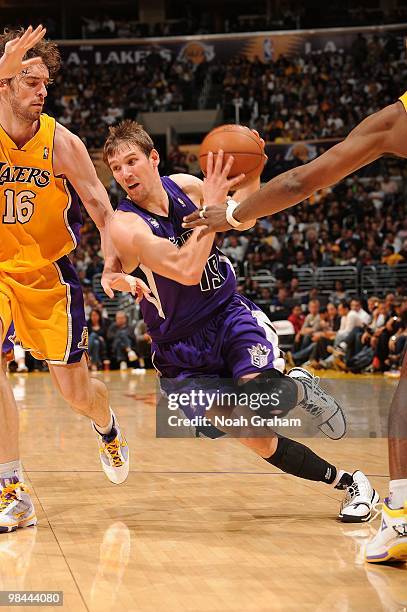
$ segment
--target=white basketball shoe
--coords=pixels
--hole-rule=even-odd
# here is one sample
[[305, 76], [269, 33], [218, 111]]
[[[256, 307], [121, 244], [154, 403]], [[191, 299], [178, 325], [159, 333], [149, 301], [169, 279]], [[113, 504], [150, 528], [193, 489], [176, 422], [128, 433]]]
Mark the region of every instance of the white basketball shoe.
[[353, 481], [351, 485], [347, 487], [345, 497], [340, 508], [339, 517], [343, 523], [362, 523], [370, 520], [374, 507], [378, 502], [380, 498], [376, 490], [373, 489], [368, 479], [359, 469], [352, 474]]
[[388, 563], [407, 562], [407, 500], [402, 509], [391, 509], [388, 505], [388, 499], [386, 498], [382, 505], [381, 525], [377, 533], [367, 545], [365, 552], [365, 558], [368, 563]]
[[34, 507], [26, 485], [20, 482], [5, 486], [0, 492], [0, 533], [6, 533], [14, 531], [19, 528], [33, 526], [37, 524], [37, 520]]
[[113, 425], [111, 432], [105, 435], [101, 435], [96, 429], [93, 424], [93, 428], [97, 436], [101, 463], [104, 471], [110, 481], [115, 484], [121, 484], [126, 480], [129, 472], [129, 450], [127, 442], [121, 431], [115, 415], [112, 411]]
[[320, 378], [299, 367], [294, 367], [288, 374], [289, 377], [297, 380], [302, 383], [304, 390], [304, 399], [299, 404], [316, 422], [317, 426], [327, 437], [337, 440], [342, 438], [346, 432], [346, 420], [342, 408], [335, 399], [321, 388], [319, 384]]

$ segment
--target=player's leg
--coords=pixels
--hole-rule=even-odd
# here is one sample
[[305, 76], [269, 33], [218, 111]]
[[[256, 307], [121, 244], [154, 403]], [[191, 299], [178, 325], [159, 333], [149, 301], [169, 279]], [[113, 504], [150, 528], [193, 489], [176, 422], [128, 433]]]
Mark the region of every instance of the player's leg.
[[[4, 369], [0, 367], [0, 504], [0, 533], [13, 531], [20, 527], [35, 525], [37, 521], [35, 514], [35, 510], [27, 489], [23, 482], [23, 478], [19, 447], [19, 416], [15, 399]], [[10, 303], [4, 294], [0, 293], [0, 353], [3, 353], [3, 341], [5, 339], [4, 348], [7, 352], [11, 347], [7, 345], [7, 332], [11, 320]]]
[[[335, 400], [319, 387], [317, 379], [301, 368], [294, 368], [287, 377], [281, 371], [284, 366], [278, 346], [278, 338], [267, 318], [256, 306], [247, 300], [241, 300], [241, 306], [233, 304], [224, 346], [225, 359], [232, 371], [234, 378], [240, 381], [240, 389], [247, 391], [247, 395], [266, 393], [279, 397], [279, 408], [284, 415], [297, 406], [301, 407], [310, 415], [317, 419], [318, 427], [327, 435], [335, 439], [343, 436], [346, 428], [342, 410]], [[310, 480], [324, 482], [340, 489], [346, 489], [346, 496], [341, 508], [340, 517], [343, 521], [362, 522], [370, 519], [372, 507], [379, 499], [366, 477], [358, 470], [352, 474], [335, 466], [317, 455], [310, 449], [297, 441], [281, 436], [271, 436], [271, 441], [260, 437], [239, 439], [267, 461], [287, 473]], [[260, 416], [267, 417], [267, 407]], [[273, 407], [270, 411], [270, 417], [276, 412]]]
[[[390, 476], [391, 480], [390, 487], [390, 503], [391, 507], [401, 507], [402, 502], [407, 500], [407, 351], [404, 356], [399, 382], [390, 407], [389, 418], [389, 454]], [[401, 481], [396, 487], [396, 481]]]
[[98, 441], [102, 466], [110, 481], [118, 485], [126, 480], [129, 472], [129, 451], [127, 443], [118, 423], [117, 418], [110, 407], [108, 390], [105, 384], [98, 379], [90, 376], [85, 355], [83, 354], [80, 361], [64, 365], [48, 364], [55, 385], [67, 403], [77, 412], [91, 419]]
[[[282, 413], [287, 412], [299, 405], [314, 421], [317, 427], [330, 439], [341, 439], [346, 434], [346, 423], [344, 414], [338, 402], [319, 385], [319, 377], [315, 377], [306, 370], [298, 367], [293, 368], [286, 377], [282, 373], [285, 368], [283, 356], [278, 346], [278, 337], [271, 323], [263, 312], [254, 304], [241, 296], [236, 296], [228, 307], [228, 311], [222, 325], [227, 330], [222, 334], [220, 329], [219, 336], [224, 338], [223, 354], [235, 380], [246, 380], [250, 377], [266, 372], [260, 381], [262, 386], [275, 386], [277, 392], [285, 398], [286, 404], [280, 407]], [[267, 372], [271, 372], [276, 370], [281, 374], [268, 376]]]
[[83, 353], [79, 361], [75, 363], [57, 365], [49, 363], [48, 365], [54, 384], [67, 403], [77, 412], [91, 419], [100, 430], [107, 428], [111, 422], [111, 415], [109, 407], [109, 395], [106, 385], [100, 380], [89, 375], [85, 353]]
[[[18, 460], [19, 456], [18, 429], [19, 429], [18, 420], [18, 411], [17, 406], [10, 383], [7, 379], [4, 368], [0, 369], [0, 428], [1, 432], [0, 441], [0, 464]], [[5, 339], [6, 333], [9, 326], [9, 321], [3, 325], [3, 321], [6, 317], [0, 317], [0, 338], [2, 342], [2, 353], [8, 351], [5, 342], [3, 351], [3, 339]], [[0, 293], [0, 302], [2, 297]], [[7, 330], [3, 329], [7, 326]]]
[[[316, 454], [308, 447], [295, 440], [280, 435], [272, 434], [268, 432], [257, 432], [257, 437], [249, 438], [238, 437], [239, 442], [247, 446], [268, 462], [284, 472], [304, 479], [322, 482], [340, 490], [347, 490], [338, 517], [344, 522], [364, 522], [370, 519], [372, 509], [379, 499], [377, 492], [373, 489], [365, 475], [359, 469], [352, 473], [342, 469]], [[296, 392], [295, 388], [287, 392], [287, 386], [279, 384], [274, 385], [269, 380], [274, 376], [277, 381], [289, 382], [279, 371], [269, 370], [267, 374], [266, 384], [258, 382], [266, 373], [260, 375], [248, 382], [243, 379], [240, 389], [246, 390], [248, 396], [253, 393], [258, 397], [259, 393], [266, 394], [267, 390], [271, 394], [281, 393], [281, 403], [293, 407], [298, 401], [295, 396]], [[264, 409], [261, 416], [267, 417], [273, 414], [267, 415]], [[266, 437], [258, 437], [260, 433]]]
[[53, 264], [36, 271], [27, 273], [21, 278], [16, 276], [11, 279], [13, 292], [17, 302], [13, 311], [19, 338], [23, 346], [30, 347], [33, 356], [47, 361], [54, 382], [64, 398], [76, 411], [92, 419], [95, 432], [98, 437], [102, 465], [106, 474], [111, 481], [117, 483], [123, 482], [127, 476], [129, 468], [128, 447], [121, 433], [116, 419], [109, 406], [108, 392], [103, 382], [90, 377], [84, 353], [88, 345], [88, 332], [84, 311], [83, 294], [75, 269], [67, 257], [63, 257]]
[[377, 533], [366, 548], [366, 561], [374, 563], [407, 561], [407, 353], [403, 361], [399, 382], [390, 407], [389, 418], [389, 437], [388, 441], [390, 473], [389, 496], [383, 502], [381, 525]]
[[67, 403], [77, 412], [91, 419], [93, 428], [97, 436], [101, 463], [106, 475], [112, 483], [119, 484], [125, 481], [129, 472], [129, 449], [125, 438], [121, 430], [116, 416], [110, 407], [108, 390], [103, 382], [90, 376], [85, 355], [83, 354], [79, 362], [63, 365], [49, 364], [49, 369], [55, 385]]

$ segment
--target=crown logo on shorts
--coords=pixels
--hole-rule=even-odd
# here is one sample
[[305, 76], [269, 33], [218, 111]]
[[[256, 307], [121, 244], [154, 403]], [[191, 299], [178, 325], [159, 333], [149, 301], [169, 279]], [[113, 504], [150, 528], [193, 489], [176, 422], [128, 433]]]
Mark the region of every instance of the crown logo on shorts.
[[88, 350], [89, 338], [89, 333], [88, 328], [84, 325], [83, 330], [81, 335], [81, 339], [77, 346], [80, 349]]
[[252, 347], [247, 349], [251, 356], [251, 362], [253, 366], [260, 368], [265, 367], [268, 363], [268, 357], [271, 351], [272, 350], [259, 343], [257, 345], [253, 345]]

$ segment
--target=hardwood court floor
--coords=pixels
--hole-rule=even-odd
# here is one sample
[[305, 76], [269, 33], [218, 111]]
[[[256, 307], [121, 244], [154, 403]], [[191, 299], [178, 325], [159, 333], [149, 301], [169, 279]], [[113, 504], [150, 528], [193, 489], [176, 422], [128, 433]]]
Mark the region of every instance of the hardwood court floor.
[[[326, 485], [303, 481], [283, 474], [234, 440], [180, 439], [155, 439], [154, 376], [115, 372], [102, 374], [111, 391], [112, 401], [131, 447], [131, 472], [125, 485], [111, 485], [100, 470], [96, 442], [88, 422], [71, 411], [52, 388], [48, 374], [13, 375], [11, 379], [21, 412], [22, 460], [36, 505], [40, 525], [0, 537], [0, 590], [64, 590], [64, 610], [102, 612], [106, 610], [140, 611], [255, 612], [298, 610], [341, 612], [350, 611], [403, 610], [407, 603], [407, 564], [400, 569], [364, 565], [361, 548], [379, 524], [343, 525], [335, 520], [341, 494]], [[382, 495], [386, 493], [388, 480], [386, 440], [349, 438], [336, 442], [321, 438], [311, 440], [312, 448], [334, 463], [349, 469], [362, 467]], [[340, 378], [333, 382], [352, 412], [369, 403], [369, 421], [382, 422], [396, 383], [379, 378]]]

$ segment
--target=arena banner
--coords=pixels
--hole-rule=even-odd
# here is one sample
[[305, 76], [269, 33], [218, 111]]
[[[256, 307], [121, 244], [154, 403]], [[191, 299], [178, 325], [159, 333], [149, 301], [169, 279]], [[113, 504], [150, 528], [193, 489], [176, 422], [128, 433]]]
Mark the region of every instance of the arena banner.
[[350, 49], [358, 34], [362, 33], [369, 38], [375, 35], [384, 35], [389, 32], [396, 37], [401, 50], [407, 35], [407, 23], [406, 26], [338, 29], [270, 32], [236, 35], [209, 35], [200, 37], [168, 38], [121, 40], [60, 41], [59, 43], [64, 62], [68, 65], [109, 65], [136, 64], [146, 57], [156, 61], [162, 58], [167, 60], [176, 59], [189, 61], [196, 65], [215, 60], [226, 62], [239, 57], [254, 61], [257, 57], [260, 62], [273, 62], [282, 55], [289, 56], [297, 54], [319, 53], [325, 51], [346, 51]]

